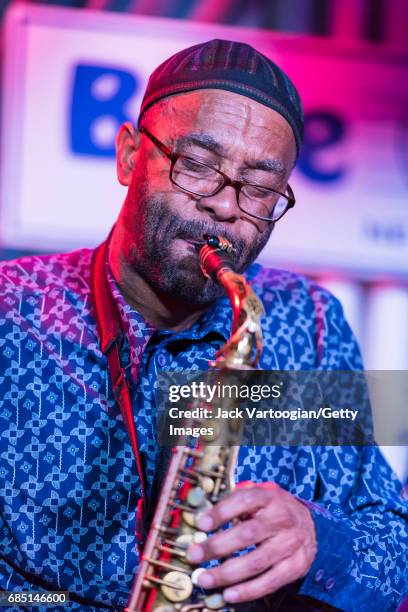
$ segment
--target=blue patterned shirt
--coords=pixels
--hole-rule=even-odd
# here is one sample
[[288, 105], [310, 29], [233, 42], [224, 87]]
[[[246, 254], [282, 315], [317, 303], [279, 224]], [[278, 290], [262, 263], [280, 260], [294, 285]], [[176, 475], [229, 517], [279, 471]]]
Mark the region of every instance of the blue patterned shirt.
[[[83, 249], [70, 254], [23, 258], [0, 264], [0, 589], [11, 591], [31, 590], [70, 591], [73, 609], [124, 608], [138, 563], [135, 541], [135, 511], [141, 488], [135, 468], [132, 450], [110, 383], [106, 357], [101, 353], [90, 297], [91, 250]], [[407, 507], [400, 495], [400, 486], [377, 447], [264, 447], [242, 447], [236, 472], [236, 480], [273, 481], [309, 503], [316, 526], [319, 551], [308, 574], [297, 586], [298, 592], [345, 610], [395, 610], [407, 586]], [[263, 321], [264, 345], [261, 367], [268, 370], [361, 369], [359, 353], [340, 306], [332, 296], [303, 277], [254, 265], [247, 274], [265, 306], [266, 315]], [[231, 310], [227, 299], [221, 299], [189, 329], [179, 333], [155, 330], [125, 302], [107, 268], [110, 286], [119, 306], [127, 338], [122, 350], [133, 389], [133, 405], [140, 448], [147, 467], [148, 494], [153, 491], [158, 461], [155, 426], [154, 382], [159, 371], [206, 370], [209, 360], [231, 334]]]

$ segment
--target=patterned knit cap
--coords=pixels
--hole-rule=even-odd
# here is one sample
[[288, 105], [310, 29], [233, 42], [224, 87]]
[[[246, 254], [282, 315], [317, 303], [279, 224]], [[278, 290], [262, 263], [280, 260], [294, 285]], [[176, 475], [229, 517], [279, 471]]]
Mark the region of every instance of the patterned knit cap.
[[250, 98], [276, 111], [284, 117], [292, 128], [296, 144], [298, 157], [303, 139], [303, 112], [299, 94], [290, 79], [275, 63], [248, 44], [237, 42], [214, 39], [185, 49], [173, 55], [156, 68], [150, 77], [142, 103], [139, 118], [139, 125], [146, 110], [161, 99], [178, 93], [201, 89], [224, 89]]

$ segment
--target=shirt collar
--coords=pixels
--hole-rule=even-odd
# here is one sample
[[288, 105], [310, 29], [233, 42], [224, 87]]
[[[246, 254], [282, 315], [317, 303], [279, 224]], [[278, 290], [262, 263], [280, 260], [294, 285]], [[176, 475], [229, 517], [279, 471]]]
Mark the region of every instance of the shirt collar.
[[150, 323], [145, 320], [143, 316], [128, 304], [123, 295], [113, 275], [108, 258], [105, 263], [108, 283], [113, 297], [118, 307], [121, 319], [122, 326], [128, 338], [136, 337], [145, 338], [147, 342], [156, 330]]
[[128, 338], [138, 337], [145, 339], [146, 343], [155, 334], [163, 338], [172, 341], [192, 339], [190, 340], [199, 340], [208, 335], [219, 334], [225, 341], [231, 336], [232, 316], [232, 309], [227, 297], [218, 300], [189, 328], [180, 332], [176, 332], [169, 330], [158, 330], [151, 325], [140, 313], [127, 303], [113, 275], [109, 262], [107, 257], [106, 266], [106, 272], [109, 286], [120, 313], [123, 328]]

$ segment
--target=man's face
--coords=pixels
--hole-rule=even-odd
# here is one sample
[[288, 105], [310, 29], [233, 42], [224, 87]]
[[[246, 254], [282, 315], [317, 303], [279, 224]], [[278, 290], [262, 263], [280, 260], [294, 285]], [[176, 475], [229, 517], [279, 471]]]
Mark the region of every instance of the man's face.
[[[121, 216], [123, 228], [122, 255], [133, 270], [144, 278], [155, 291], [199, 305], [209, 303], [221, 295], [223, 291], [210, 280], [204, 278], [198, 263], [198, 245], [204, 233], [222, 235], [237, 248], [236, 269], [241, 272], [255, 259], [266, 243], [274, 225], [245, 215], [238, 206], [234, 189], [228, 186], [216, 195], [204, 198], [187, 193], [172, 184], [169, 178], [170, 161], [144, 134], [133, 137], [134, 147], [126, 145], [118, 138], [118, 162], [128, 164], [129, 171], [125, 179], [119, 172], [121, 183], [130, 186]], [[284, 193], [296, 153], [295, 143], [291, 128], [284, 118], [275, 111], [245, 97], [224, 90], [199, 90], [163, 99], [146, 112], [142, 124], [172, 151], [187, 155], [223, 172], [233, 179], [272, 187]]]

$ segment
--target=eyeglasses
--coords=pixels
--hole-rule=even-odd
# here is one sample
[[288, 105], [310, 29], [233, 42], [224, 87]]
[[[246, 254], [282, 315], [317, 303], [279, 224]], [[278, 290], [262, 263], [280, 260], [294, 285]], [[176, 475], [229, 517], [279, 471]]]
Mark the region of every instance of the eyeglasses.
[[272, 188], [251, 183], [232, 180], [226, 174], [191, 157], [181, 154], [175, 153], [148, 131], [145, 127], [141, 126], [138, 130], [147, 136], [171, 161], [169, 177], [172, 183], [184, 191], [200, 197], [210, 197], [216, 195], [226, 186], [230, 186], [235, 190], [238, 207], [247, 215], [268, 222], [275, 222], [282, 218], [285, 213], [296, 204], [294, 194], [288, 183], [285, 194]]

